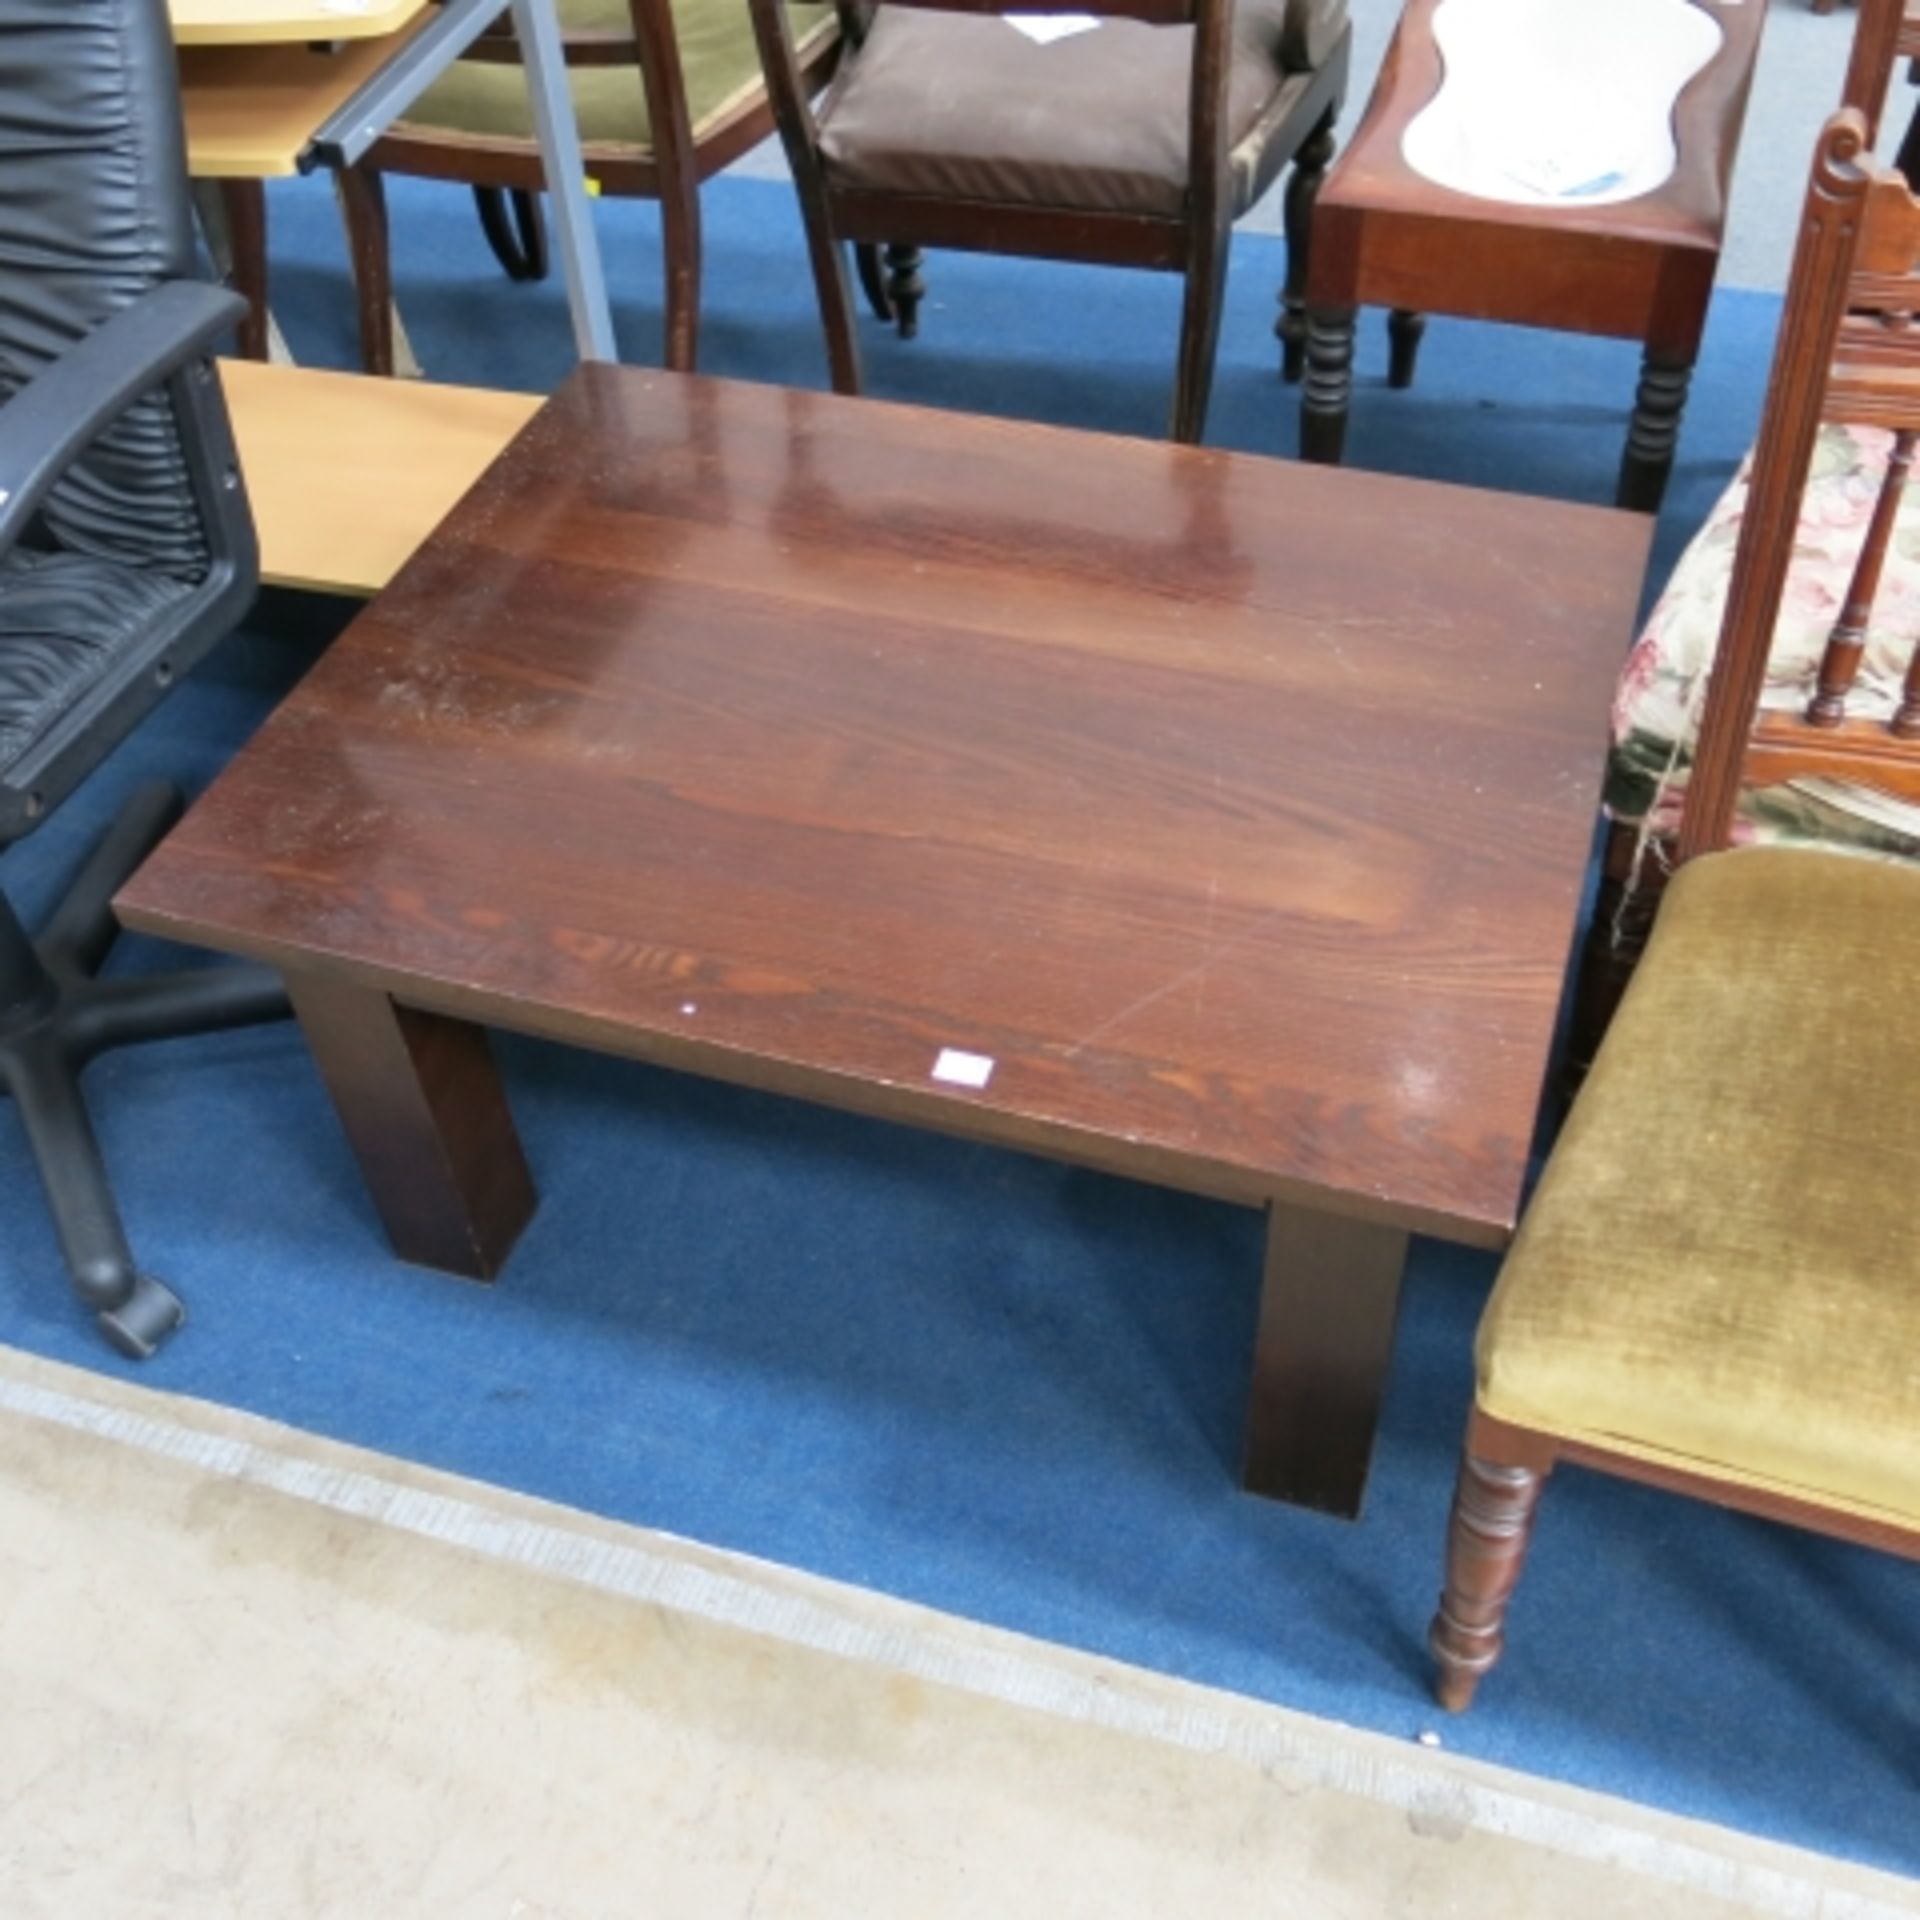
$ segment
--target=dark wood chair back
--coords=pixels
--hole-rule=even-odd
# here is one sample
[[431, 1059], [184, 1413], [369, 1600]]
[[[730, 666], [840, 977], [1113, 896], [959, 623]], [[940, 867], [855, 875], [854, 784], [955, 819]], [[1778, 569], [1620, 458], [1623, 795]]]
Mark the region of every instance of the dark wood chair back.
[[[897, 272], [884, 288], [862, 258], [862, 276], [874, 308], [911, 338], [921, 292], [918, 248], [927, 245], [1183, 272], [1188, 282], [1172, 428], [1176, 439], [1198, 440], [1204, 430], [1230, 227], [1237, 211], [1229, 125], [1236, 0], [1091, 0], [1080, 10], [1095, 17], [1193, 29], [1193, 50], [1187, 114], [1187, 187], [1178, 214], [1071, 208], [862, 190], [835, 183], [821, 159], [819, 122], [796, 60], [784, 0], [747, 0], [806, 223], [834, 387], [843, 393], [860, 390], [859, 360], [839, 243], [886, 248]], [[1263, 161], [1295, 165], [1288, 203], [1289, 266], [1282, 339], [1304, 338], [1304, 265], [1313, 194], [1333, 152], [1332, 126], [1344, 95], [1348, 39], [1343, 25], [1336, 45], [1299, 99], [1264, 119], [1256, 132]], [[875, 0], [835, 0], [850, 58], [856, 62], [873, 20]], [[887, 0], [887, 5], [918, 10], [1007, 16], [1004, 0]]]
[[[1902, 173], [1872, 163], [1873, 138], [1895, 60], [1920, 49], [1920, 22], [1907, 19], [1902, 0], [1864, 0], [1844, 107], [1825, 123], [1817, 146], [1718, 644], [1680, 830], [1679, 859], [1726, 845], [1742, 780], [1765, 785], [1812, 774], [1857, 782], [1920, 801], [1920, 632], [1914, 635], [1902, 700], [1889, 720], [1858, 717], [1849, 709], [1869, 621], [1920, 429], [1920, 205]], [[1765, 672], [1792, 560], [1801, 504], [1820, 427], [1825, 422], [1890, 429], [1896, 437], [1847, 594], [1825, 648], [1816, 690], [1802, 712], [1757, 712]]]
[[1898, 60], [1920, 58], [1920, 10], [1909, 10], [1908, 0], [1891, 0], [1890, 4], [1863, 4], [1855, 32], [1841, 104], [1858, 108], [1867, 120], [1870, 139], [1877, 139], [1880, 119], [1893, 71]]

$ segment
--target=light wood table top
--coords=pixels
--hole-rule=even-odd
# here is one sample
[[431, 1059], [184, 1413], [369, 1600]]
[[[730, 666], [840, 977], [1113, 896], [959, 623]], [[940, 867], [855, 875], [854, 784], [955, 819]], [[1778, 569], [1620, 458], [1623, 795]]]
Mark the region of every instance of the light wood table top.
[[189, 172], [196, 178], [276, 178], [297, 173], [318, 129], [393, 58], [398, 44], [427, 25], [424, 16], [384, 38], [354, 40], [330, 51], [292, 43], [181, 47], [180, 56], [181, 93], [186, 126]]
[[279, 964], [401, 1251], [428, 1262], [490, 1272], [532, 1201], [475, 1023], [503, 1026], [1271, 1207], [1268, 1311], [1284, 1363], [1249, 1446], [1257, 1484], [1347, 1512], [1358, 1505], [1408, 1230], [1498, 1246], [1513, 1228], [1594, 826], [1614, 676], [1633, 621], [1650, 531], [1644, 519], [1539, 500], [749, 385], [590, 365], [576, 373], [232, 763], [120, 898], [129, 925]]
[[383, 589], [540, 405], [540, 396], [231, 360], [220, 363], [223, 383], [260, 543], [262, 579], [272, 584], [364, 598]]
[[174, 39], [178, 45], [232, 45], [276, 42], [302, 44], [382, 37], [400, 29], [426, 10], [430, 0], [169, 0]]
[[[262, 179], [291, 174], [317, 161], [337, 167], [355, 165], [492, 12], [487, 0], [453, 0], [437, 11], [425, 0], [171, 0], [181, 67], [190, 171], [199, 179]], [[531, 97], [577, 350], [585, 358], [613, 360], [617, 348], [587, 191], [555, 0], [500, 0], [511, 11]], [[380, 71], [411, 46], [417, 56], [395, 65], [391, 85], [373, 85]]]

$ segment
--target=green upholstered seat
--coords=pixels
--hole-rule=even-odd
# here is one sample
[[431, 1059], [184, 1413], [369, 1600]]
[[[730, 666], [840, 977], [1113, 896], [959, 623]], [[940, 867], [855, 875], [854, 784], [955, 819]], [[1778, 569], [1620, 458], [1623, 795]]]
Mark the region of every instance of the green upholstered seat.
[[[763, 78], [746, 0], [673, 0], [672, 11], [694, 137], [744, 97], [761, 89]], [[532, 144], [533, 130], [524, 76], [517, 65], [464, 60], [424, 95], [399, 131], [427, 129]], [[589, 147], [647, 151], [651, 145], [647, 104], [636, 66], [576, 67], [569, 75], [582, 141]], [[562, 27], [632, 32], [630, 0], [558, 0]], [[791, 13], [793, 35], [802, 54], [836, 30], [831, 6], [795, 6]]]
[[1496, 1419], [1871, 1518], [1920, 1526], [1920, 871], [1809, 850], [1761, 847], [1696, 859], [1674, 878], [1651, 942], [1504, 1266], [1478, 1336], [1479, 1404]]

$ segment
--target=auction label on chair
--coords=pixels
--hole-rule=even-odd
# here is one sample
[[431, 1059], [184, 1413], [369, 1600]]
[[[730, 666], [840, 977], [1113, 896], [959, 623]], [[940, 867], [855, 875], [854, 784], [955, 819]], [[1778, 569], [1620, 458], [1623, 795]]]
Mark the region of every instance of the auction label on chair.
[[1001, 16], [1006, 23], [1036, 43], [1044, 45], [1073, 35], [1096, 29], [1101, 23], [1097, 17], [1083, 14], [1056, 13], [1052, 14], [1009, 14]]

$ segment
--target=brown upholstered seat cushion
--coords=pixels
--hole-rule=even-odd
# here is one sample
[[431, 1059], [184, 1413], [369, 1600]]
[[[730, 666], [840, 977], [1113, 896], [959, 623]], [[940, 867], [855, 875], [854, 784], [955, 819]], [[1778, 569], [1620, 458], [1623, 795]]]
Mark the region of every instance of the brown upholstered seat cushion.
[[1479, 1404], [1495, 1418], [1850, 1512], [1920, 1527], [1920, 974], [1920, 871], [1802, 848], [1760, 847], [1695, 860], [1672, 882], [1649, 947], [1505, 1264], [1478, 1336]]
[[[941, 198], [1166, 216], [1179, 215], [1187, 188], [1193, 29], [1111, 19], [1090, 30], [1038, 45], [1001, 17], [881, 5], [864, 46], [847, 61], [821, 109], [820, 153], [834, 185]], [[1238, 0], [1228, 106], [1236, 205], [1242, 209], [1269, 181], [1246, 140], [1277, 95], [1301, 93], [1345, 30], [1345, 0]]]

